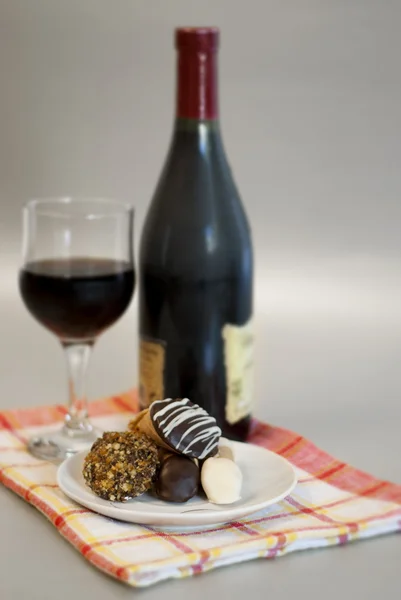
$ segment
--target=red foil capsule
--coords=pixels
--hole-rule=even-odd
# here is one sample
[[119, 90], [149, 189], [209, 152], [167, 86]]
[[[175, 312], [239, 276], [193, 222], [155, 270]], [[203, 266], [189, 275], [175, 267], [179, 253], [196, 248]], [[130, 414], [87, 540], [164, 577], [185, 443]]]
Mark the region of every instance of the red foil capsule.
[[175, 32], [175, 43], [178, 54], [177, 69], [177, 98], [176, 117], [182, 119], [213, 120], [218, 118], [217, 62], [217, 52], [219, 44], [219, 30], [214, 27], [202, 27], [198, 28], [178, 28]]

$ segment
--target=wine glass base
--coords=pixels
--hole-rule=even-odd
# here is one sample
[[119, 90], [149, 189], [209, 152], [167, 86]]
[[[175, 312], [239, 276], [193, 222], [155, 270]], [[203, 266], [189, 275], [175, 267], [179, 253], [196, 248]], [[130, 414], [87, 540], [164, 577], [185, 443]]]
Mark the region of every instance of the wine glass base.
[[89, 450], [94, 441], [103, 434], [102, 432], [94, 428], [88, 431], [77, 434], [71, 436], [66, 433], [65, 427], [58, 430], [41, 435], [32, 437], [28, 442], [28, 449], [30, 453], [38, 459], [50, 461], [59, 462], [83, 450]]

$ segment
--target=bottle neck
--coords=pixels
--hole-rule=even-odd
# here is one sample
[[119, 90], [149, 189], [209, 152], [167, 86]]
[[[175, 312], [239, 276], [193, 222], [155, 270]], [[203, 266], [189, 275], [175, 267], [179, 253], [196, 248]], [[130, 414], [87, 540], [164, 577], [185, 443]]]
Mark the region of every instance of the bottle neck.
[[188, 48], [184, 48], [178, 51], [177, 64], [177, 85], [176, 108], [176, 120], [217, 121], [218, 117], [217, 62], [217, 54], [216, 50], [198, 51]]

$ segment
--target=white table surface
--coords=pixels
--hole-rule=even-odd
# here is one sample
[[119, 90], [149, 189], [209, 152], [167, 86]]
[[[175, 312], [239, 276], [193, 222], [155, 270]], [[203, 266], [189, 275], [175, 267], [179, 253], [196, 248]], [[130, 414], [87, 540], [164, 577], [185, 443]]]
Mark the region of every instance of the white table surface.
[[[272, 309], [269, 320], [259, 319], [259, 330], [257, 392], [260, 401], [256, 412], [259, 416], [301, 432], [340, 458], [381, 477], [401, 482], [400, 403], [396, 394], [399, 384], [391, 367], [395, 355], [396, 325], [383, 319], [380, 327], [360, 317], [359, 322], [343, 319], [303, 318], [282, 319], [278, 311]], [[232, 598], [259, 597], [289, 598], [297, 593], [310, 598], [338, 598], [339, 592], [348, 598], [376, 599], [378, 595], [396, 598], [401, 586], [401, 537], [396, 534], [377, 539], [354, 543], [345, 547], [301, 552], [274, 560], [256, 560], [239, 566], [222, 568], [199, 577], [167, 582], [141, 591], [144, 597], [152, 599], [164, 594], [167, 599], [218, 597], [229, 585]], [[86, 562], [80, 555], [39, 512], [5, 488], [0, 487], [0, 596], [2, 600], [69, 600], [74, 597], [89, 600], [105, 600], [109, 598], [127, 598], [138, 592], [103, 574]], [[1, 320], [7, 345], [2, 343], [0, 408], [51, 402], [65, 396], [63, 362], [56, 342], [29, 317], [14, 295], [4, 306], [11, 318]], [[136, 357], [135, 341], [136, 309], [135, 303], [121, 322], [100, 341], [93, 358], [89, 381], [90, 397], [128, 388], [134, 377]], [[37, 343], [37, 351], [31, 352], [28, 347], [28, 336]], [[110, 355], [120, 356], [110, 369]]]

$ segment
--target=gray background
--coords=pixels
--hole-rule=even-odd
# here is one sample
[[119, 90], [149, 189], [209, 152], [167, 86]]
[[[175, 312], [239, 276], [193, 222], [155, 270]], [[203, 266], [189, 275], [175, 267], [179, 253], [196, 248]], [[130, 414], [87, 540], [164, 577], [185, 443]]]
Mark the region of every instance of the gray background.
[[[219, 25], [223, 31], [220, 63], [222, 124], [226, 148], [252, 225], [256, 253], [257, 415], [274, 423], [300, 431], [337, 456], [382, 477], [401, 482], [401, 390], [399, 360], [401, 349], [401, 180], [399, 163], [401, 152], [400, 0], [153, 0], [0, 0], [0, 408], [65, 401], [64, 363], [56, 341], [28, 315], [19, 298], [16, 281], [20, 248], [20, 207], [29, 197], [73, 194], [110, 196], [131, 201], [136, 205], [136, 240], [170, 140], [174, 103], [174, 53], [171, 33], [176, 25]], [[260, 561], [141, 592], [148, 598], [164, 592], [174, 598], [216, 596], [229, 584], [235, 598], [264, 595], [257, 586], [280, 599], [296, 593], [314, 598], [322, 595], [322, 583], [334, 575], [350, 597], [396, 596], [401, 584], [399, 535], [337, 549], [305, 553], [273, 561]], [[2, 488], [0, 492], [0, 588], [2, 599], [94, 598], [127, 597], [135, 593], [94, 570], [30, 507]], [[121, 321], [98, 342], [91, 366], [88, 390], [91, 398], [127, 389], [136, 383], [136, 300]], [[339, 590], [333, 584], [324, 590], [325, 598], [336, 598]], [[28, 345], [34, 339], [35, 353]]]

